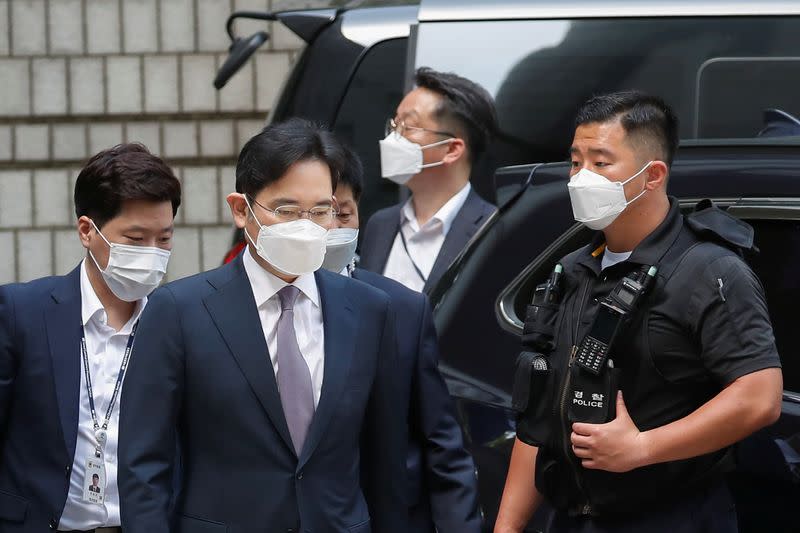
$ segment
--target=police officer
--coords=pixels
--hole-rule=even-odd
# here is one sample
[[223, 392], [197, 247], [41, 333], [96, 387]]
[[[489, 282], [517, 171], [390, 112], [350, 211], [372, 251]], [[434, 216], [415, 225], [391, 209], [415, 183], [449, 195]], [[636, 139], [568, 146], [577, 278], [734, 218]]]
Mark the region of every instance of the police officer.
[[[547, 430], [541, 438], [523, 439], [519, 431], [494, 532], [520, 532], [544, 499], [554, 508], [547, 532], [729, 532], [737, 529], [734, 505], [721, 476], [730, 466], [730, 446], [780, 417], [782, 374], [761, 283], [741, 258], [741, 251], [753, 248], [752, 228], [707, 203], [698, 204], [694, 213], [683, 217], [676, 200], [666, 194], [670, 166], [679, 141], [676, 116], [661, 99], [636, 92], [623, 92], [591, 98], [579, 112], [572, 146], [569, 190], [575, 219], [598, 231], [593, 242], [561, 259], [561, 296], [552, 336], [550, 393], [540, 400], [539, 416]], [[601, 406], [606, 399], [601, 392], [586, 398], [574, 382], [583, 378], [577, 362], [601, 307], [623, 278], [652, 274], [651, 288], [619, 328], [608, 352], [615, 368], [604, 365], [600, 374], [613, 372], [618, 380], [610, 393], [613, 409], [604, 423], [583, 423], [573, 409]]]

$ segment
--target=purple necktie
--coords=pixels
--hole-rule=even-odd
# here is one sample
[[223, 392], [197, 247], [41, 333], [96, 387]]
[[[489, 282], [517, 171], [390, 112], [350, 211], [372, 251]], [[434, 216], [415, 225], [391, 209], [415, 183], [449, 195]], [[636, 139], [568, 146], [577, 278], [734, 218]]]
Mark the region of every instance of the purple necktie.
[[300, 455], [315, 409], [312, 382], [308, 366], [299, 349], [294, 324], [294, 315], [293, 308], [300, 291], [294, 285], [288, 285], [278, 292], [281, 305], [281, 313], [277, 326], [277, 383], [285, 417], [296, 453]]

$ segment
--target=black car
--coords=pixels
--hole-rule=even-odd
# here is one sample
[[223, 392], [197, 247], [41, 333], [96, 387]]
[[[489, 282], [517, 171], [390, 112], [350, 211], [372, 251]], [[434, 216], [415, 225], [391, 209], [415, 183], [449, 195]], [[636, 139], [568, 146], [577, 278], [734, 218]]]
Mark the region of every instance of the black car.
[[[544, 282], [559, 258], [587, 243], [593, 232], [574, 222], [567, 188], [569, 165], [565, 163], [508, 167], [498, 171], [499, 183], [511, 183], [497, 189], [503, 204], [445, 275], [432, 295], [441, 351], [441, 369], [456, 400], [463, 429], [478, 466], [482, 506], [490, 529], [496, 517], [515, 433], [514, 415], [511, 409], [511, 389], [516, 357], [520, 350], [521, 318], [537, 284]], [[797, 275], [800, 252], [800, 137], [719, 143], [683, 143], [671, 173], [669, 190], [687, 211], [700, 199], [709, 198], [755, 227], [755, 242], [761, 253], [747, 259], [764, 284], [783, 369], [785, 389], [782, 416], [776, 424], [748, 438], [735, 448], [739, 467], [729, 480], [736, 500], [741, 532], [798, 531], [794, 505], [800, 501], [800, 359], [800, 330], [796, 326], [796, 306], [800, 298], [800, 279]], [[531, 527], [540, 526], [544, 513], [538, 513]]]
[[365, 173], [365, 185], [360, 207], [361, 217], [365, 221], [374, 211], [397, 202], [400, 194], [396, 184], [381, 178], [378, 141], [384, 137], [387, 120], [394, 116], [395, 109], [404, 94], [409, 32], [417, 20], [418, 0], [364, 1], [346, 2], [344, 7], [276, 12], [234, 12], [229, 19], [228, 26], [232, 39], [241, 39], [232, 47], [227, 64], [222, 66], [215, 82], [219, 89], [269, 36], [264, 31], [248, 36], [235, 36], [232, 22], [239, 18], [274, 20], [284, 25], [304, 41], [305, 47], [284, 84], [269, 116], [269, 121], [280, 121], [292, 117], [302, 117], [328, 126], [353, 147], [363, 160]]

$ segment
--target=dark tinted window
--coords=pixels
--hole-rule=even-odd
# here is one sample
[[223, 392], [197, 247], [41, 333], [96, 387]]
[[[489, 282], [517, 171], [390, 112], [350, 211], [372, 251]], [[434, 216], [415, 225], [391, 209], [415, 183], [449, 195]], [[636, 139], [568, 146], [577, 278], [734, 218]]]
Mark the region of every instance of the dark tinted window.
[[274, 121], [278, 121], [297, 116], [329, 125], [334, 121], [335, 112], [345, 90], [351, 73], [363, 47], [343, 37], [341, 33], [341, 18], [332, 25], [324, 29], [311, 44], [306, 47], [288, 79], [270, 118]]
[[761, 252], [748, 261], [761, 280], [765, 290], [779, 353], [781, 357], [785, 390], [800, 392], [800, 331], [797, 320], [800, 297], [800, 277], [797, 272], [800, 261], [800, 220], [747, 220], [755, 229], [755, 241]]
[[[797, 304], [800, 300], [800, 278], [797, 274], [797, 269], [800, 264], [800, 220], [771, 220], [747, 219], [748, 223], [754, 227], [756, 244], [760, 253], [745, 258], [762, 282], [766, 295], [777, 346], [782, 362], [785, 389], [796, 392], [800, 390], [800, 330], [797, 326]], [[544, 261], [521, 286], [513, 302], [517, 317], [523, 317], [535, 286], [544, 282], [558, 259], [568, 252], [586, 244], [592, 234], [582, 231], [563, 240], [549, 259]]]
[[362, 228], [370, 215], [376, 210], [396, 202], [398, 198], [397, 186], [391, 182], [381, 178], [379, 142], [384, 136], [384, 129], [387, 118], [394, 116], [395, 110], [403, 95], [403, 84], [407, 39], [403, 38], [380, 42], [367, 50], [347, 88], [333, 126], [334, 131], [349, 141], [361, 157], [364, 164], [365, 186], [359, 209]]
[[594, 94], [634, 88], [660, 95], [677, 110], [681, 123], [681, 137], [753, 137], [764, 127], [762, 116], [766, 108], [777, 108], [800, 117], [800, 71], [797, 58], [800, 54], [800, 17], [721, 17], [709, 18], [607, 19], [484, 21], [420, 24], [416, 64], [459, 73], [482, 84], [495, 96], [502, 135], [490, 151], [491, 159], [498, 166], [564, 160], [571, 139], [576, 108]]

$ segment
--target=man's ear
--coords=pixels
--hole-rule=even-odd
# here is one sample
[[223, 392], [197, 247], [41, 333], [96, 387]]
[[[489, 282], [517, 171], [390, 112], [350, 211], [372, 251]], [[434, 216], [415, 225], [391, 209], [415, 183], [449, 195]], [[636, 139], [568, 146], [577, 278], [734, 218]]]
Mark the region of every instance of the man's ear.
[[77, 229], [79, 237], [81, 243], [84, 248], [89, 249], [89, 245], [91, 241], [90, 235], [93, 229], [90, 219], [86, 216], [81, 216], [77, 222]]
[[449, 165], [467, 157], [466, 150], [467, 150], [465, 142], [459, 138], [452, 138], [448, 144], [447, 151], [443, 159], [443, 163]]
[[238, 193], [231, 193], [227, 196], [226, 200], [230, 208], [236, 227], [241, 229], [245, 227], [250, 213], [248, 207], [244, 194]]
[[647, 177], [646, 188], [649, 190], [656, 190], [665, 187], [669, 173], [669, 168], [663, 161], [655, 160], [650, 165], [646, 171]]

